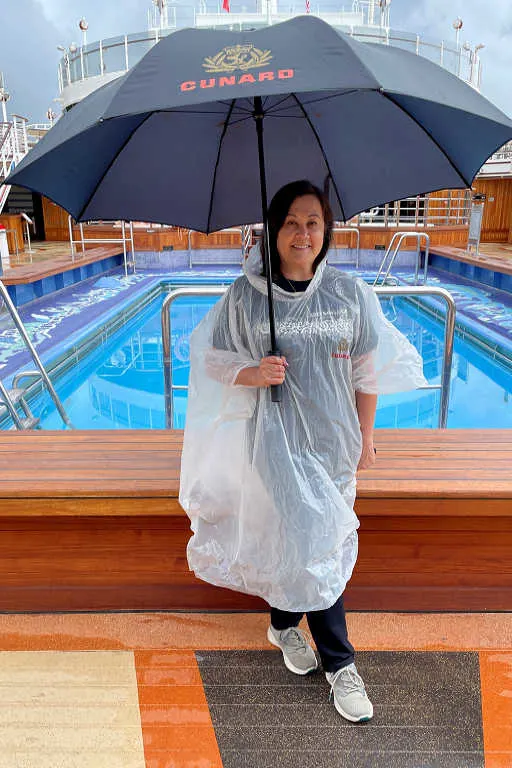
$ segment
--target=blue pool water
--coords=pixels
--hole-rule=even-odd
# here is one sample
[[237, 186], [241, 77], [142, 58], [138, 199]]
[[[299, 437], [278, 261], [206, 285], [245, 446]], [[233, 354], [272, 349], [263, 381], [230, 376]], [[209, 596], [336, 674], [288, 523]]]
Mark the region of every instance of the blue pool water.
[[[81, 429], [165, 428], [160, 318], [161, 296], [59, 380], [54, 382], [74, 426]], [[452, 428], [512, 428], [512, 368], [489, 357], [479, 348], [457, 336], [455, 345], [448, 426]], [[403, 300], [394, 299], [382, 304], [388, 316], [403, 331], [422, 354], [425, 374], [430, 383], [439, 383], [442, 369], [443, 349], [443, 326]], [[417, 391], [379, 398], [376, 427], [430, 428], [438, 425], [440, 391]], [[209, 309], [214, 300], [206, 298], [180, 300], [173, 305], [171, 317], [173, 362], [173, 384], [186, 384], [188, 379], [188, 344], [191, 331]], [[41, 426], [46, 429], [59, 429], [63, 425], [50, 400], [41, 397], [34, 405], [34, 412], [42, 415]], [[186, 393], [180, 392], [174, 394], [174, 426], [181, 429], [184, 425], [186, 408]]]

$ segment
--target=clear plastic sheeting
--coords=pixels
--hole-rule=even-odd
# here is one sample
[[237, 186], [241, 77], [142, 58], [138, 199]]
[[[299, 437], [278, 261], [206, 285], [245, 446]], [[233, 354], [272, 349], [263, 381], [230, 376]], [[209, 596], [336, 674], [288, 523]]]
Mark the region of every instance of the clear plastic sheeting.
[[272, 606], [287, 611], [311, 611], [329, 608], [344, 590], [356, 562], [358, 520], [353, 509], [356, 490], [355, 476], [362, 445], [354, 391], [377, 393], [403, 392], [425, 384], [420, 356], [407, 339], [384, 318], [378, 299], [370, 286], [322, 262], [305, 293], [290, 293], [274, 286], [276, 336], [281, 353], [289, 361], [280, 405], [271, 402], [270, 389], [241, 386], [234, 383], [242, 368], [258, 365], [270, 348], [266, 280], [262, 277], [259, 251], [254, 248], [246, 264], [245, 275], [238, 279], [194, 331], [191, 338], [191, 368], [181, 476], [180, 501], [191, 520], [192, 535], [187, 550], [189, 566], [199, 578], [213, 584], [262, 597]]

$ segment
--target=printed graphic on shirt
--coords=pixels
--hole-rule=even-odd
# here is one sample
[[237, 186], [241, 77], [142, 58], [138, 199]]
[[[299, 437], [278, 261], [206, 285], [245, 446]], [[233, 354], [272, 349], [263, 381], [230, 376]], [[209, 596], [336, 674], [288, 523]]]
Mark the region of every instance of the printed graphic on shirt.
[[332, 358], [350, 359], [349, 348], [349, 344], [346, 339], [342, 339], [338, 344], [336, 350], [331, 354]]

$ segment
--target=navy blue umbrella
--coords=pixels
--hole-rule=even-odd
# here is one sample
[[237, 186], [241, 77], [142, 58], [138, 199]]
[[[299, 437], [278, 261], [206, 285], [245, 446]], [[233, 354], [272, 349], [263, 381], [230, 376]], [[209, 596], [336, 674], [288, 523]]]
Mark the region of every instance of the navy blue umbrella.
[[[97, 90], [66, 113], [20, 164], [8, 181], [38, 191], [65, 208], [77, 221], [97, 219], [143, 220], [179, 225], [205, 232], [266, 219], [267, 197], [289, 181], [306, 178], [329, 192], [336, 220], [345, 220], [373, 206], [438, 189], [469, 187], [484, 161], [512, 136], [512, 122], [485, 98], [455, 76], [426, 59], [395, 47], [357, 42], [313, 16], [304, 16], [255, 31], [181, 30], [162, 39], [128, 73]], [[270, 267], [266, 253], [272, 346], [275, 350]]]

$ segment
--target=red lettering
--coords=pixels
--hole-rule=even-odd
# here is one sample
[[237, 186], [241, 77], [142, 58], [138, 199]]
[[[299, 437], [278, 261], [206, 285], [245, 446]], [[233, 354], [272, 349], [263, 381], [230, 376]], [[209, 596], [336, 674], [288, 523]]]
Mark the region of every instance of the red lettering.
[[282, 70], [278, 70], [278, 78], [281, 79], [286, 79], [293, 78], [294, 76], [294, 70], [292, 69], [286, 69]]
[[235, 85], [235, 76], [230, 76], [232, 77], [220, 77], [219, 80], [219, 86], [222, 87], [226, 85]]
[[204, 80], [200, 80], [200, 88], [211, 88], [215, 86], [216, 82], [215, 78], [210, 78], [208, 81]]
[[247, 73], [242, 75], [239, 79], [238, 84], [247, 83], [245, 82], [256, 83], [255, 79], [253, 75], [249, 73]]
[[258, 78], [260, 82], [261, 82], [265, 80], [273, 80], [274, 78], [274, 72], [270, 71], [266, 72], [260, 72]]
[[181, 84], [180, 89], [183, 93], [183, 91], [187, 91], [194, 90], [196, 87], [196, 82], [194, 81], [186, 81]]

